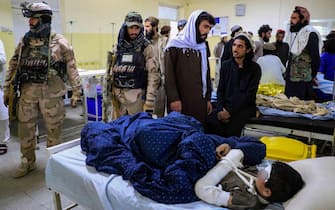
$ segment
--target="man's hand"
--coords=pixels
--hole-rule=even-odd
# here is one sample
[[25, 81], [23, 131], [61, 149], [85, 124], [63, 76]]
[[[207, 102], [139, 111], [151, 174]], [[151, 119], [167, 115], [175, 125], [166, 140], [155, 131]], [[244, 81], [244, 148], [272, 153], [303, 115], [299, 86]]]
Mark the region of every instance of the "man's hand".
[[171, 102], [170, 104], [170, 108], [172, 111], [181, 112], [182, 108], [182, 103], [179, 99], [178, 101]]
[[77, 106], [77, 101], [80, 100], [81, 94], [81, 87], [74, 87], [76, 88], [72, 88], [72, 92], [71, 103], [71, 107], [74, 108]]
[[77, 106], [77, 102], [80, 98], [73, 95], [72, 94], [71, 101], [71, 106], [72, 108], [76, 108]]
[[208, 115], [211, 114], [212, 110], [212, 105], [210, 101], [208, 101], [207, 104], [207, 113]]
[[230, 117], [231, 117], [229, 112], [225, 109], [223, 109], [223, 110], [217, 113], [217, 117], [220, 121], [225, 123], [229, 122]]
[[222, 157], [226, 156], [231, 149], [230, 145], [228, 144], [222, 144], [217, 147], [216, 148], [216, 158], [219, 160], [221, 160]]
[[153, 113], [154, 107], [153, 105], [150, 105], [146, 103], [143, 105], [143, 111], [146, 112]]

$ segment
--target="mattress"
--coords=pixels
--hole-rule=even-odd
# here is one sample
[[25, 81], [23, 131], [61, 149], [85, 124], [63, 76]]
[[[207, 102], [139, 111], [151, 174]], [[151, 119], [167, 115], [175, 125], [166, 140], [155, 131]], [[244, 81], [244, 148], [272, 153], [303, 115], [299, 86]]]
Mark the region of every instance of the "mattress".
[[154, 201], [139, 194], [128, 181], [123, 180], [121, 176], [114, 175], [110, 175], [103, 173], [99, 173], [93, 168], [85, 164], [86, 155], [81, 150], [79, 145], [52, 155], [48, 160], [45, 173], [47, 187], [54, 191], [66, 196], [70, 200], [77, 203], [81, 206], [88, 209], [131, 210], [141, 209], [152, 210], [185, 210], [189, 209], [198, 210], [221, 210], [226, 209], [204, 203], [200, 201], [184, 204], [165, 205]]

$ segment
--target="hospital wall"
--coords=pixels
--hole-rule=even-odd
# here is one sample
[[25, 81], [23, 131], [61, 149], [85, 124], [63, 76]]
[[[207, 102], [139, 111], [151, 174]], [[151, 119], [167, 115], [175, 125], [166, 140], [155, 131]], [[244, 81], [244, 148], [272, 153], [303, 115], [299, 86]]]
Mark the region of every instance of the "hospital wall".
[[[287, 26], [291, 13], [296, 5], [307, 7], [311, 15], [311, 19], [318, 20], [322, 25], [321, 21], [327, 20], [331, 20], [332, 24], [332, 27], [335, 27], [335, 14], [332, 9], [335, 8], [335, 1], [331, 0], [287, 0], [259, 0], [255, 1], [245, 0], [212, 0], [204, 2], [203, 0], [191, 0], [184, 8], [185, 14], [189, 15], [193, 11], [197, 9], [202, 9], [211, 12], [215, 17], [228, 16], [228, 31], [233, 25], [238, 24], [242, 26], [244, 30], [253, 32], [254, 36], [254, 40], [258, 40], [258, 35], [257, 31], [262, 24], [269, 24], [273, 29], [271, 41], [274, 41], [275, 37], [275, 31], [280, 28], [287, 30]], [[245, 12], [245, 16], [235, 16], [235, 4], [244, 4], [246, 9]], [[215, 45], [219, 40], [219, 37], [209, 37], [208, 40], [212, 52]], [[214, 60], [210, 60], [212, 78], [214, 74], [215, 64]], [[323, 35], [324, 35], [330, 31], [325, 31]], [[227, 34], [231, 34], [229, 30]]]
[[[259, 0], [255, 1], [239, 0], [212, 0], [208, 1], [198, 0], [192, 0], [188, 1], [182, 0], [122, 0], [122, 6], [116, 7], [116, 5], [120, 5], [120, 1], [114, 0], [101, 0], [97, 1], [83, 0], [60, 0], [61, 4], [62, 24], [62, 32], [72, 44], [75, 52], [76, 58], [79, 68], [88, 69], [95, 69], [104, 68], [106, 64], [106, 57], [107, 51], [112, 49], [113, 44], [117, 39], [117, 34], [126, 14], [130, 11], [137, 11], [142, 14], [143, 18], [150, 16], [158, 16], [158, 6], [163, 5], [178, 8], [179, 18], [187, 18], [192, 11], [196, 9], [203, 9], [208, 11], [215, 16], [229, 16], [228, 29], [235, 24], [239, 24], [249, 31], [253, 31], [257, 40], [257, 31], [260, 25], [265, 24], [270, 24], [275, 31], [278, 28], [284, 28], [295, 5], [299, 5], [306, 6], [310, 11], [312, 19], [334, 19], [335, 16], [332, 10], [335, 6], [335, 1], [331, 0], [321, 0], [317, 1], [309, 0]], [[10, 29], [13, 29], [13, 24], [10, 0], [0, 0], [0, 26]], [[8, 60], [13, 53], [16, 43], [14, 43], [13, 32], [8, 32], [1, 30], [0, 37], [4, 42]], [[235, 4], [246, 4], [246, 12], [245, 16], [235, 16]], [[208, 38], [211, 53], [215, 45], [220, 39], [215, 36]], [[211, 62], [212, 75], [214, 75], [214, 59]], [[73, 20], [73, 24], [68, 23]]]
[[[120, 1], [112, 0], [101, 0], [97, 1], [85, 0], [60, 0], [61, 5], [62, 23], [62, 34], [72, 43], [77, 62], [79, 68], [86, 69], [96, 69], [105, 68], [106, 62], [107, 51], [111, 50], [113, 45], [117, 39], [117, 35], [126, 14], [130, 11], [136, 11], [140, 13], [143, 18], [150, 16], [158, 16], [158, 5], [162, 5], [171, 6], [177, 8], [182, 8], [182, 1], [178, 0], [160, 0], [159, 2], [155, 0], [121, 0], [122, 7], [115, 5], [120, 5]], [[12, 56], [16, 45], [13, 33], [13, 19], [11, 4], [11, 0], [0, 0], [0, 26], [9, 29], [9, 31], [0, 30], [0, 39], [4, 42], [6, 54], [8, 60]], [[179, 9], [179, 16], [184, 17], [184, 10]], [[69, 24], [69, 21], [73, 21], [73, 25]], [[39, 0], [34, 1], [38, 2]]]
[[[88, 69], [105, 68], [107, 52], [112, 49], [113, 45], [117, 42], [117, 36], [126, 14], [130, 11], [136, 11], [140, 13], [143, 19], [150, 16], [158, 16], [158, 6], [163, 5], [178, 8], [183, 8], [183, 1], [177, 0], [162, 0], [158, 1], [154, 0], [122, 0], [122, 6], [115, 6], [120, 5], [120, 1], [112, 0], [101, 0], [97, 1], [83, 0], [73, 0], [69, 1], [65, 0], [61, 0], [63, 13], [64, 22], [66, 23], [71, 20], [75, 21], [70, 29], [70, 24], [63, 24], [63, 31], [66, 31], [65, 35], [70, 40], [72, 34], [72, 42], [79, 68]], [[179, 15], [184, 16], [184, 9], [179, 9]]]
[[[185, 13], [190, 14], [194, 10], [200, 8], [211, 12], [215, 16], [228, 16], [229, 18], [228, 29], [233, 25], [238, 24], [248, 31], [252, 31], [256, 38], [258, 29], [263, 24], [269, 24], [275, 31], [279, 28], [286, 29], [286, 25], [289, 21], [290, 16], [295, 6], [297, 5], [306, 7], [310, 11], [311, 19], [335, 19], [335, 15], [333, 11], [335, 7], [335, 1], [331, 0], [317, 0], [319, 1], [311, 0], [259, 0], [255, 1], [245, 0], [212, 0], [205, 3], [201, 0], [192, 0], [191, 3], [185, 6]], [[235, 4], [244, 4], [246, 9], [245, 16], [235, 16]]]

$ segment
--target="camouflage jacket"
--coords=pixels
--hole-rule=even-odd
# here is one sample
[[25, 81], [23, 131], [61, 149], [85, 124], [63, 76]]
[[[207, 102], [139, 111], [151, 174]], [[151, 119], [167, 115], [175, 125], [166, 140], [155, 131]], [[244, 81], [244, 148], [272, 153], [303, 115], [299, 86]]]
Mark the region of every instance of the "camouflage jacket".
[[290, 63], [290, 80], [296, 82], [303, 81], [308, 82], [312, 80], [312, 73], [311, 62], [312, 60], [310, 55], [307, 49], [304, 49], [300, 55], [296, 55], [292, 54], [292, 60]]
[[[74, 91], [80, 91], [81, 86], [81, 82], [76, 65], [73, 49], [72, 48], [64, 36], [60, 34], [56, 34], [52, 33], [51, 37], [51, 41], [49, 45], [51, 53], [51, 58], [52, 62], [62, 62], [66, 64], [66, 75], [69, 81], [71, 86]], [[15, 50], [14, 54], [10, 60], [8, 69], [6, 72], [4, 84], [4, 91], [7, 91], [12, 81], [14, 76], [18, 72], [16, 72], [19, 68], [20, 58], [20, 54], [22, 50], [25, 46], [22, 38]], [[53, 80], [58, 80], [63, 84], [58, 84], [57, 87], [58, 88], [57, 93], [49, 97], [57, 97], [65, 95], [67, 90], [64, 82], [62, 77], [61, 79], [59, 75], [51, 75]], [[50, 86], [52, 84], [57, 84], [53, 82], [54, 83], [45, 83], [46, 86]], [[52, 89], [56, 87], [48, 87]], [[49, 73], [48, 76], [49, 79]]]

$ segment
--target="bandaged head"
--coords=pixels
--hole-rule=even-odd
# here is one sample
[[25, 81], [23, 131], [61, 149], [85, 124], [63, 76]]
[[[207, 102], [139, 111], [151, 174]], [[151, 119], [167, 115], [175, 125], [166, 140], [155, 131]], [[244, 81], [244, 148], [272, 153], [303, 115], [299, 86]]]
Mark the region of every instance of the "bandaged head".
[[297, 171], [287, 164], [282, 162], [277, 161], [272, 164], [271, 169], [266, 172], [269, 173], [269, 177], [267, 179], [265, 183], [265, 187], [269, 188], [271, 191], [271, 196], [267, 198], [268, 201], [273, 202], [284, 202], [291, 198], [292, 197], [304, 186], [304, 182], [301, 176]]

